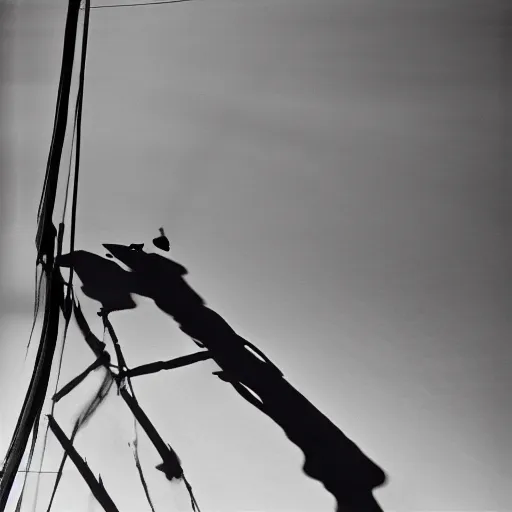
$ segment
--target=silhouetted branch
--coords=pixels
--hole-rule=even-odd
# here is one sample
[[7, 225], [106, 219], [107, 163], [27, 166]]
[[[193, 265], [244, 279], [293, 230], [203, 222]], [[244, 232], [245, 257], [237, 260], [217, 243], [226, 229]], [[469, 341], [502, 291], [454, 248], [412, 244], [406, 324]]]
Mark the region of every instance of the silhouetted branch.
[[[121, 384], [123, 377], [122, 373], [115, 375], [107, 364], [103, 364], [111, 377], [115, 379], [118, 384], [120, 394], [129, 407], [137, 421], [146, 433], [161, 457], [163, 461], [164, 472], [169, 479], [176, 478], [180, 478], [183, 472], [178, 458], [174, 451], [165, 443], [140, 406], [134, 396], [130, 395]], [[83, 327], [82, 332], [84, 336], [93, 336], [83, 316], [79, 307], [75, 303], [75, 315], [78, 313], [81, 317], [79, 322]], [[107, 319], [109, 331], [113, 339], [114, 345], [118, 344], [119, 356], [124, 363], [124, 358], [116, 335], [111, 324]], [[94, 343], [88, 344], [93, 351], [96, 347]]]
[[192, 0], [158, 0], [160, 1], [147, 2], [143, 2], [128, 4], [101, 5], [91, 6], [91, 9], [118, 8], [123, 7], [133, 7], [140, 6], [159, 5], [166, 4], [181, 3], [190, 1]]
[[91, 330], [83, 314], [79, 304], [73, 299], [73, 312], [79, 328], [86, 342], [94, 353], [99, 358], [105, 349], [106, 348], [106, 344], [98, 339]]
[[127, 392], [125, 388], [121, 387], [120, 394], [151, 441], [158, 452], [163, 461], [161, 468], [169, 480], [181, 478], [183, 473], [180, 461], [175, 452], [168, 447], [136, 400]]
[[123, 372], [127, 367], [125, 359], [119, 344], [118, 338], [108, 317], [108, 313], [102, 310], [98, 314], [102, 319], [105, 327], [108, 331], [113, 343], [116, 354], [119, 371]]
[[[89, 403], [82, 411], [75, 423], [71, 437], [70, 442], [72, 445], [78, 432], [89, 420], [97, 409], [105, 399], [114, 381], [112, 373], [106, 365], [107, 372], [104, 377], [103, 381], [95, 395]], [[56, 494], [62, 475], [64, 466], [67, 458], [67, 452], [64, 452], [58, 471], [48, 506], [47, 512], [49, 512]]]
[[[48, 502], [47, 512], [50, 512], [56, 493], [62, 477], [64, 466], [67, 460], [68, 454], [65, 450], [61, 460], [54, 483], [49, 503]], [[72, 445], [77, 434], [79, 429], [79, 425], [78, 421], [74, 424], [74, 428], [69, 442], [70, 442]]]
[[164, 370], [169, 370], [189, 365], [198, 362], [211, 359], [211, 354], [207, 351], [201, 351], [189, 355], [183, 356], [166, 361], [159, 361], [139, 366], [128, 370], [120, 375], [124, 376], [131, 377], [155, 373]]
[[103, 352], [101, 356], [96, 359], [89, 367], [63, 387], [51, 398], [55, 403], [62, 399], [62, 398], [68, 394], [76, 387], [93, 371], [102, 366], [108, 365], [110, 360], [110, 356], [107, 352]]
[[53, 417], [49, 414], [48, 419], [50, 428], [62, 446], [66, 453], [73, 462], [90, 489], [96, 499], [102, 506], [106, 512], [119, 512], [117, 508], [107, 492], [101, 481], [97, 480], [87, 464], [80, 456], [72, 444]]
[[[118, 387], [119, 393], [130, 409], [136, 420], [143, 429], [164, 462], [156, 467], [163, 472], [169, 480], [183, 478], [191, 499], [193, 509], [199, 511], [198, 505], [191, 488], [190, 484], [185, 480], [183, 471], [179, 458], [172, 448], [164, 442], [158, 432], [140, 406], [134, 396], [129, 393], [121, 383], [126, 376], [126, 382], [130, 383], [129, 376], [125, 375], [121, 372], [117, 375], [114, 374], [108, 364], [103, 364], [110, 376], [116, 380]], [[115, 347], [117, 346], [117, 351], [119, 362], [125, 364], [124, 357], [116, 334], [108, 318], [107, 314], [100, 312], [107, 328], [111, 336]], [[85, 318], [82, 317], [80, 322], [83, 327], [82, 333], [86, 336], [92, 334], [85, 321]], [[197, 354], [190, 355], [196, 357], [206, 358], [207, 350]], [[79, 308], [75, 306], [75, 313], [81, 313]], [[89, 344], [90, 348], [94, 350], [94, 344]], [[140, 474], [141, 469], [138, 468]]]

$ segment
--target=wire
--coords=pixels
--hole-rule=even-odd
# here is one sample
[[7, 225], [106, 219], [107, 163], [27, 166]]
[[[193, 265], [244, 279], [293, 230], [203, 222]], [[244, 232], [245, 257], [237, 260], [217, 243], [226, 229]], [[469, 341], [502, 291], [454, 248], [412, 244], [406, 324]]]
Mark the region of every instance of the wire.
[[140, 462], [138, 450], [138, 440], [136, 423], [136, 419], [134, 417], [135, 427], [135, 437], [133, 443], [133, 453], [137, 470], [149, 505], [152, 511], [155, 512], [155, 509], [149, 493], [149, 489], [143, 473], [143, 470]]
[[153, 5], [157, 5], [188, 2], [192, 0], [161, 0], [159, 1], [142, 3], [124, 4], [103, 5], [91, 6], [90, 9], [98, 9], [109, 8], [126, 7], [142, 6]]
[[35, 274], [35, 295], [34, 304], [33, 321], [29, 338], [26, 348], [25, 356], [24, 361], [25, 362], [27, 357], [30, 346], [36, 323], [40, 307], [41, 297], [41, 289], [43, 281], [44, 275], [43, 271], [38, 279], [38, 272], [40, 266], [36, 265]]

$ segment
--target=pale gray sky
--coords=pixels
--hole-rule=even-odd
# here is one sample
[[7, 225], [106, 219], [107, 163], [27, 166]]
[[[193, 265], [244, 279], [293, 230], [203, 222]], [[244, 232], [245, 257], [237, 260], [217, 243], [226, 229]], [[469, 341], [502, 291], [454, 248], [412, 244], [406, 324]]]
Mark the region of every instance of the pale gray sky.
[[[84, 106], [77, 248], [103, 252], [101, 243], [151, 242], [162, 224], [171, 240], [172, 257], [189, 269], [189, 282], [239, 333], [259, 346], [282, 368], [287, 378], [388, 473], [390, 484], [374, 493], [385, 511], [512, 511], [510, 421], [511, 247], [503, 124], [502, 2], [491, 0], [438, 0], [420, 3], [403, 0], [198, 0], [182, 4], [92, 11]], [[7, 57], [2, 74], [2, 138], [5, 149], [2, 189], [0, 386], [16, 392], [0, 394], [0, 452], [4, 454], [27, 386], [31, 360], [22, 366], [32, 313], [35, 221], [53, 123], [66, 11], [65, 1], [26, 0], [16, 7], [2, 30]], [[334, 498], [301, 472], [302, 456], [277, 427], [210, 374], [216, 366], [205, 361], [192, 368], [138, 378], [134, 386], [151, 419], [180, 455], [203, 512], [312, 512], [333, 510]], [[106, 484], [121, 512], [148, 510], [127, 443], [132, 437], [131, 418], [114, 391], [80, 437], [77, 446]], [[195, 351], [195, 345], [149, 301], [138, 299], [139, 309], [111, 316], [132, 366]], [[189, 510], [184, 490], [168, 484], [153, 467], [160, 461], [143, 440], [141, 454], [157, 510]], [[56, 512], [93, 511], [87, 489], [70, 463], [56, 501]], [[65, 350], [63, 384], [93, 360], [73, 325]], [[69, 434], [72, 419], [100, 381], [97, 374], [55, 409]], [[96, 303], [83, 296], [82, 303], [98, 336], [102, 334]], [[52, 441], [44, 467], [54, 470], [60, 454]], [[41, 478], [41, 511], [53, 477]]]

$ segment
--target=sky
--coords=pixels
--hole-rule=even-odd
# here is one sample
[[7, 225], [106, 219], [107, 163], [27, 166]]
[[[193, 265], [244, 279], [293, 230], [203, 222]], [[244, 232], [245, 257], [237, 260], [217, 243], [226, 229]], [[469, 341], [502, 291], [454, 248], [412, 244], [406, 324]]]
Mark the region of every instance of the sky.
[[[171, 241], [171, 257], [188, 268], [187, 282], [244, 337], [258, 346], [281, 368], [286, 378], [388, 474], [389, 483], [374, 493], [384, 511], [512, 511], [512, 496], [508, 489], [512, 476], [510, 345], [512, 291], [509, 155], [505, 130], [506, 82], [503, 3], [495, 0], [385, 0], [195, 0], [182, 4], [91, 10], [85, 89], [76, 248], [106, 254], [101, 243], [145, 243], [148, 250], [161, 225]], [[5, 454], [28, 383], [38, 338], [24, 361], [33, 310], [36, 216], [51, 138], [67, 3], [55, 0], [11, 2], [2, 17], [0, 237], [0, 390], [0, 432], [0, 452]], [[202, 362], [190, 367], [135, 379], [137, 397], [164, 438], [177, 450], [203, 512], [314, 512], [334, 510], [334, 498], [301, 471], [302, 455], [277, 426], [214, 377], [215, 363]], [[123, 512], [148, 510], [128, 444], [133, 438], [132, 419], [114, 390], [76, 441], [78, 447]], [[110, 317], [131, 366], [191, 353], [197, 348], [151, 301], [135, 296], [139, 308]], [[141, 433], [141, 457], [156, 510], [191, 510], [183, 487], [169, 484], [154, 467], [160, 461]], [[57, 512], [89, 512], [100, 510], [72, 465], [68, 464], [54, 505]], [[69, 435], [75, 418], [102, 380], [99, 371], [56, 406], [55, 417]], [[72, 323], [65, 347], [61, 385], [83, 370], [94, 358]], [[103, 334], [97, 303], [78, 295], [96, 336]], [[55, 470], [60, 459], [58, 444], [50, 438], [43, 469]], [[54, 477], [42, 475], [37, 510], [44, 510]], [[35, 478], [30, 477], [23, 511], [31, 510]], [[69, 139], [61, 164], [67, 169]]]

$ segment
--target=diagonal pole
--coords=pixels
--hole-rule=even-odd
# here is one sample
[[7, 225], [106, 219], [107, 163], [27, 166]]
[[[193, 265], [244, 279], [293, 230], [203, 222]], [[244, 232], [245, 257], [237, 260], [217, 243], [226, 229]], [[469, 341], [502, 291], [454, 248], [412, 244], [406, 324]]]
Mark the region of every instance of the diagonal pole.
[[102, 506], [106, 512], [119, 512], [117, 508], [104, 487], [101, 481], [97, 480], [87, 464], [80, 456], [70, 440], [66, 436], [56, 421], [50, 414], [48, 418], [50, 428], [66, 453], [73, 462], [90, 489], [94, 496]]

